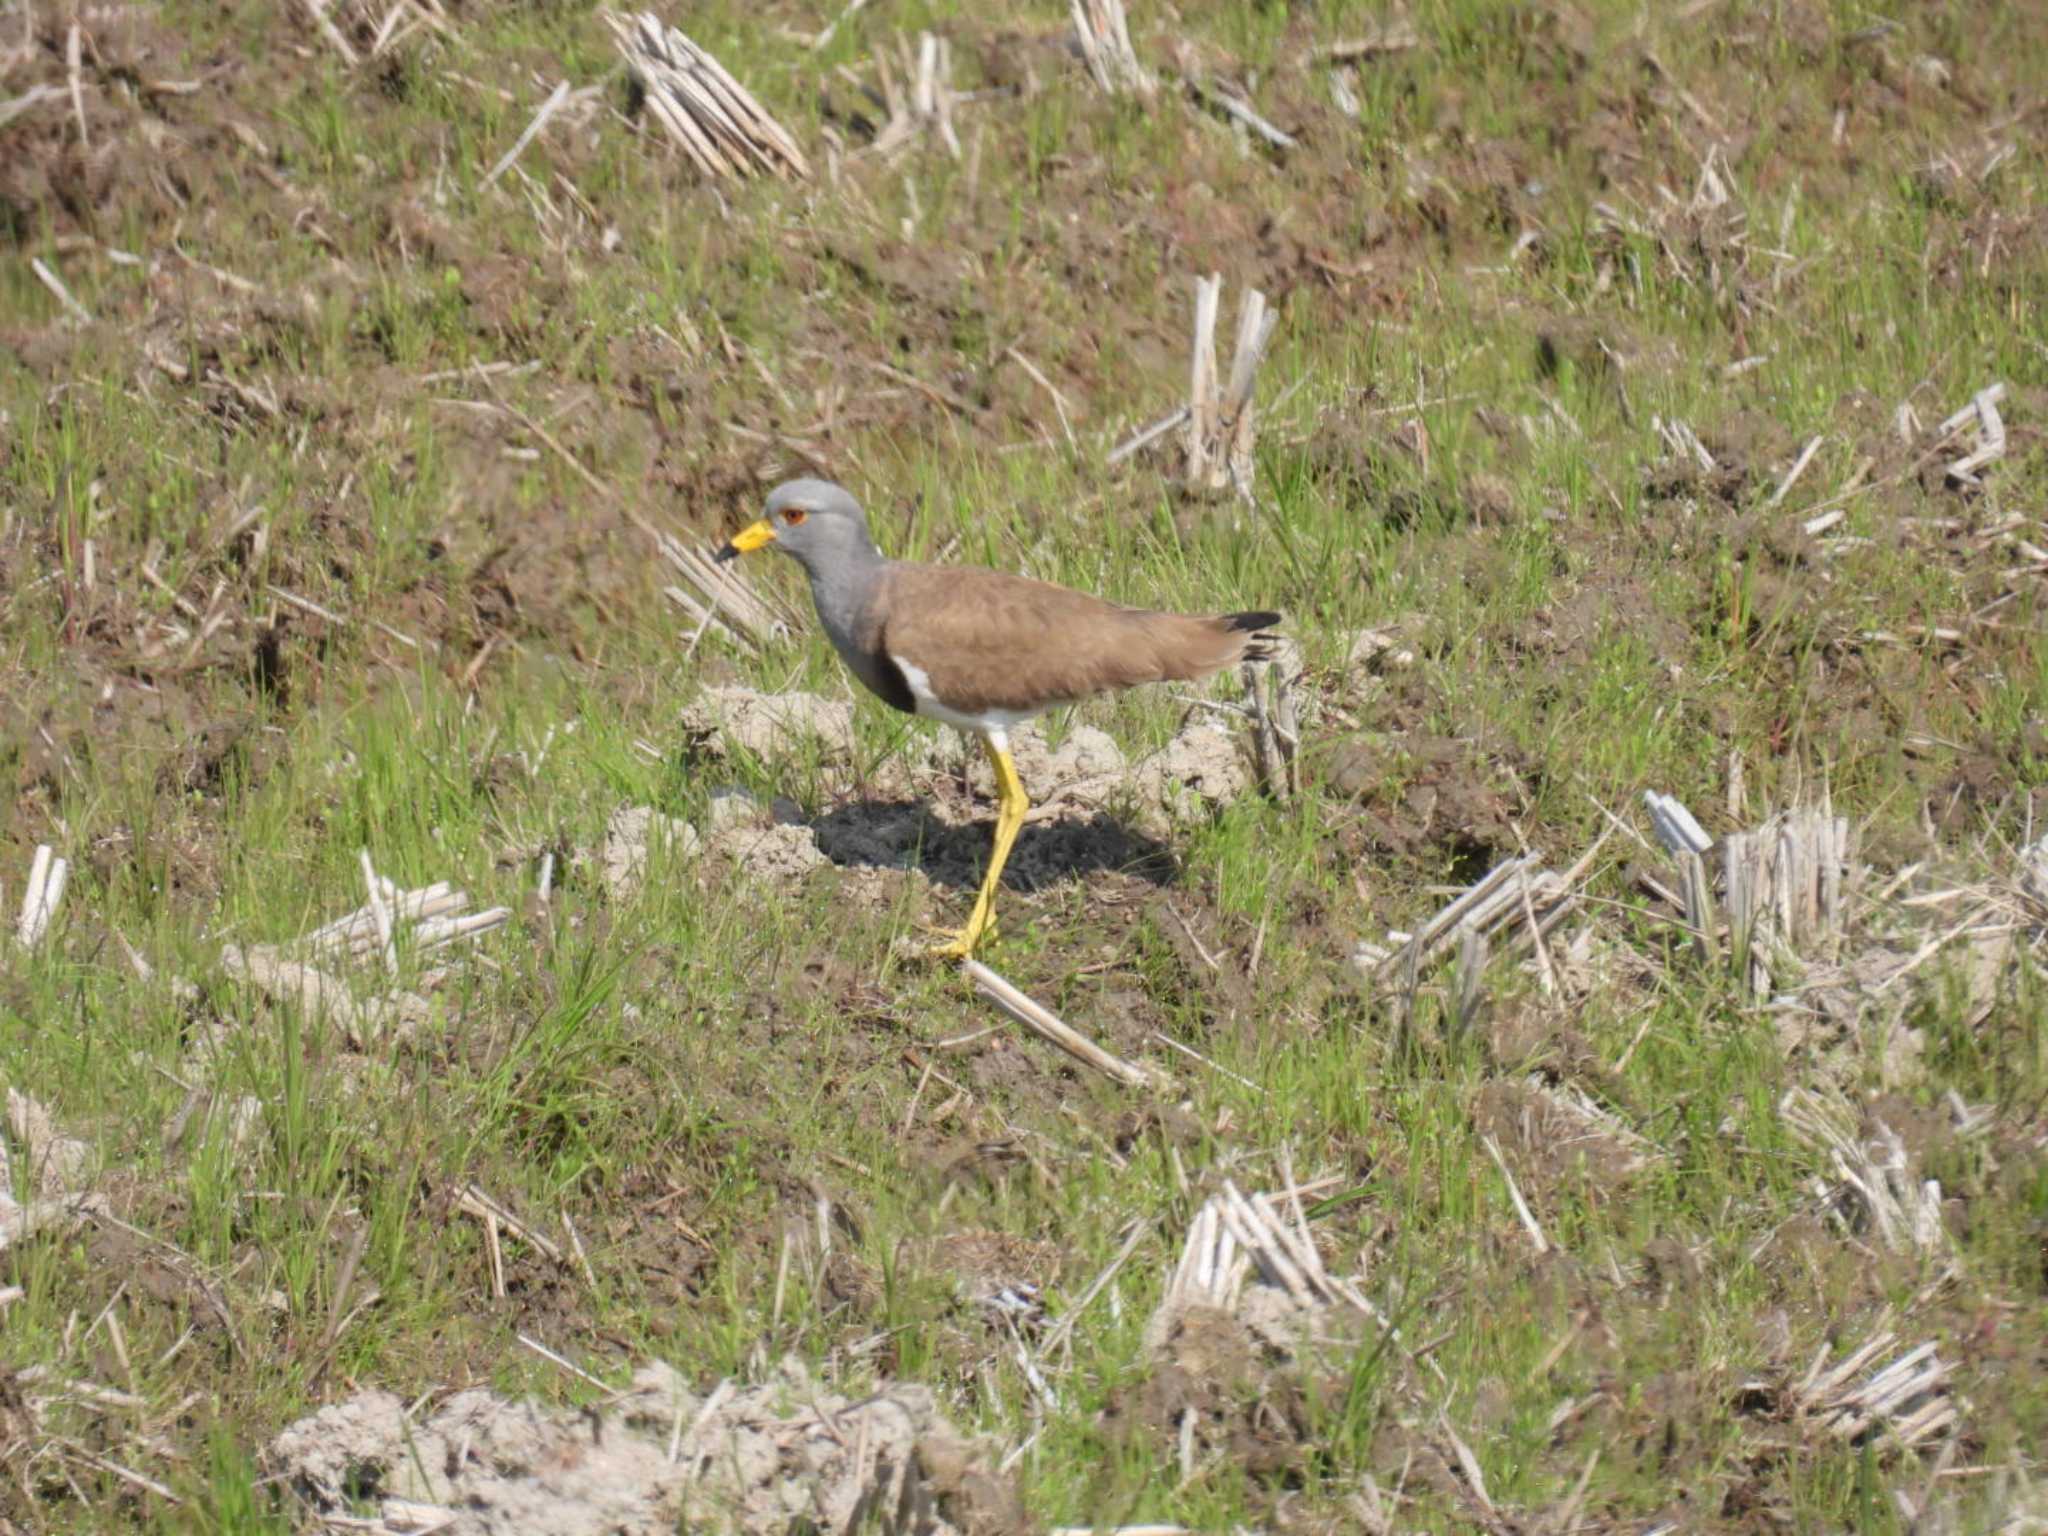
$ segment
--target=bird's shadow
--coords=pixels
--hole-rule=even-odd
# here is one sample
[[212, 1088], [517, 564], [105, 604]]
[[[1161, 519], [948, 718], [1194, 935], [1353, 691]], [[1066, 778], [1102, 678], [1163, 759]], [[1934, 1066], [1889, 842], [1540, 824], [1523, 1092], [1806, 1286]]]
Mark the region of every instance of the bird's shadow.
[[[950, 825], [933, 816], [923, 802], [910, 800], [863, 800], [840, 807], [809, 823], [820, 851], [839, 866], [921, 870], [934, 883], [972, 890], [981, 881], [991, 846], [994, 813], [963, 825]], [[1023, 827], [1003, 872], [1003, 888], [1027, 893], [1073, 876], [1114, 870], [1162, 887], [1177, 880], [1178, 866], [1168, 846], [1098, 811], [1086, 818], [1064, 817]]]

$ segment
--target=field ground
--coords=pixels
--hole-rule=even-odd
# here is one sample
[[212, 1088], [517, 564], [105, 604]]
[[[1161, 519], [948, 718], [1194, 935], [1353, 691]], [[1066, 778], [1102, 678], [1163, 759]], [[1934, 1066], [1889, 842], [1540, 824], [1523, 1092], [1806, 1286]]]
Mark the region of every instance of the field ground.
[[[1695, 1], [1133, 6], [1156, 96], [1107, 95], [1069, 53], [1064, 8], [875, 2], [854, 12], [791, 0], [673, 14], [804, 146], [811, 178], [706, 185], [663, 140], [588, 4], [466, 1], [384, 43], [367, 0], [308, 7], [0, 3], [0, 744], [0, 894], [11, 920], [41, 844], [71, 872], [50, 932], [0, 965], [12, 1200], [0, 1225], [0, 1531], [401, 1529], [405, 1455], [326, 1487], [271, 1442], [304, 1415], [387, 1389], [423, 1424], [463, 1388], [604, 1416], [638, 1368], [833, 1417], [923, 1387], [961, 1442], [921, 1441], [914, 1478], [959, 1530], [1169, 1523], [1206, 1530], [1961, 1531], [2048, 1529], [2048, 995], [2042, 984], [2048, 617], [2048, 11], [2035, 1], [1973, 7]], [[800, 621], [758, 645], [685, 616], [648, 526], [708, 548], [785, 476], [816, 470], [856, 490], [891, 553], [999, 564], [1151, 606], [1282, 609], [1297, 647], [1298, 793], [1221, 785], [1169, 804], [1144, 766], [1204, 721], [1237, 732], [1238, 680], [1087, 703], [1057, 717], [988, 962], [1166, 1087], [1128, 1087], [1048, 1049], [900, 943], [966, 910], [993, 809], [955, 742], [860, 699], [837, 732], [737, 731], [732, 690], [851, 696], [787, 561], [746, 567]], [[1849, 823], [1823, 915], [1795, 920], [1762, 988], [1677, 906], [1684, 877], [1652, 833], [1643, 792], [1676, 795], [1717, 839], [1783, 812]], [[1185, 398], [1194, 279], [1273, 302], [1250, 499], [1185, 491], [1175, 436], [1109, 466], [1110, 449]], [[1295, 1184], [1324, 1291], [1273, 1321], [1271, 1283], [1153, 1314], [1210, 1201]], [[401, 922], [394, 984], [370, 942], [323, 1001], [278, 966], [365, 897], [363, 856], [404, 889], [450, 880], [507, 924], [431, 955]], [[1554, 872], [1593, 852], [1556, 927], [1372, 967], [1471, 881], [1525, 850]], [[932, 126], [880, 154], [879, 68], [929, 29], [949, 42], [959, 155]], [[610, 870], [640, 806], [694, 828]], [[2005, 453], [1968, 477], [1947, 468], [1997, 433], [1969, 405], [1995, 383]], [[1103, 731], [1129, 762], [1053, 798]], [[1295, 141], [1272, 146], [1216, 108], [1235, 92]], [[508, 170], [489, 175], [561, 81], [573, 89]]]

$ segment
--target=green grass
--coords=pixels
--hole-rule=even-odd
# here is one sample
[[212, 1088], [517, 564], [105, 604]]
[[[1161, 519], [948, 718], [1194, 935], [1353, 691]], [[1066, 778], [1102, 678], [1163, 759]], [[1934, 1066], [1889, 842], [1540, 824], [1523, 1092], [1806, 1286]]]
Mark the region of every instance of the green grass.
[[[713, 6], [687, 23], [800, 137], [817, 180], [705, 190], [624, 109], [611, 46], [588, 6], [495, 8], [350, 73], [295, 13], [172, 5], [141, 79], [240, 67], [160, 106], [179, 208], [143, 173], [90, 209], [0, 186], [15, 254], [0, 275], [0, 759], [13, 773], [0, 866], [9, 903], [39, 841], [74, 862], [54, 941], [0, 963], [3, 1075], [93, 1145], [99, 1186], [140, 1240], [91, 1223], [0, 1251], [5, 1370], [44, 1366], [136, 1394], [126, 1416], [59, 1410], [64, 1434], [174, 1490], [177, 1504], [14, 1430], [0, 1514], [36, 1531], [297, 1529], [258, 1456], [277, 1428], [360, 1384], [416, 1395], [463, 1381], [575, 1403], [598, 1395], [515, 1345], [525, 1331], [609, 1381], [658, 1356], [703, 1386], [790, 1351], [856, 1385], [880, 1371], [931, 1383], [954, 1422], [1014, 1449], [1025, 1506], [1045, 1523], [1171, 1521], [1202, 1529], [1347, 1520], [1369, 1475], [1407, 1529], [1471, 1528], [1444, 1427], [1467, 1441], [1498, 1507], [1530, 1521], [1561, 1507], [1596, 1449], [1580, 1520], [1903, 1531], [1894, 1493], [1989, 1518], [1995, 1476], [1932, 1480], [1917, 1455], [1845, 1446], [1743, 1404], [1898, 1311], [1902, 1337], [1937, 1340], [1969, 1405], [1957, 1465], [2026, 1467], [2048, 1424], [2021, 1382], [2042, 1344], [2048, 1024], [2031, 964], [2012, 960], [1989, 1015], [1937, 964], [1905, 1000], [1920, 1065], [1890, 1081], [1875, 1004], [1838, 1047], [1801, 1046], [1647, 907], [1623, 836], [1593, 874], [1591, 979], [1556, 998], [1496, 960], [1477, 1029], [1450, 1030], [1450, 976], [1429, 976], [1408, 1029], [1347, 959], [1523, 843], [1566, 862], [1656, 787], [1724, 831], [1826, 787], [1881, 874], [2002, 878], [2034, 825], [2048, 679], [2038, 573], [1991, 529], [2043, 545], [2042, 154], [2015, 113], [2043, 89], [2038, 6], [1909, 16], [1877, 43], [1860, 8], [1724, 3], [1688, 21], [1596, 5], [1583, 17], [1448, 0], [1410, 12], [1424, 47], [1364, 63], [1345, 119], [1303, 52], [1374, 27], [1365, 5], [1199, 7], [1174, 28], [1303, 144], [1249, 155], [1169, 81], [1152, 107], [1105, 100], [1050, 52], [1029, 53], [1039, 90], [957, 107], [970, 157], [825, 158], [877, 50], [926, 24], [949, 34], [962, 89], [1065, 19], [1064, 7], [864, 9], [812, 55], [820, 8]], [[1170, 884], [1105, 870], [1006, 895], [992, 963], [1089, 1032], [1179, 1079], [1156, 1106], [1006, 1035], [939, 1050], [992, 1020], [956, 976], [900, 961], [893, 945], [971, 894], [833, 868], [771, 889], [713, 861], [657, 861], [638, 896], [611, 899], [586, 860], [621, 804], [700, 821], [728, 787], [824, 816], [867, 794], [956, 795], [916, 726], [860, 700], [852, 766], [813, 751], [714, 763], [693, 752], [677, 715], [707, 682], [840, 693], [845, 674], [809, 628], [754, 654], [688, 635], [621, 506], [708, 543], [805, 462], [775, 434], [812, 444], [898, 555], [989, 563], [1153, 606], [1282, 609], [1309, 665], [1305, 793], [1172, 828]], [[1188, 1221], [1220, 1180], [1272, 1188], [1281, 1151], [1343, 1195], [1315, 1224], [1402, 1332], [1216, 1389], [1185, 1481], [1143, 1331]], [[403, 886], [448, 879], [516, 914], [442, 989], [414, 1035], [361, 1048], [226, 977], [220, 946], [287, 941], [357, 904], [362, 849]], [[1783, 1091], [1821, 1079], [1945, 1123], [1949, 1090], [1993, 1115], [1981, 1139], [1929, 1131], [1914, 1145], [1951, 1198], [1955, 1277], [1850, 1242], [1811, 1213], [1827, 1165], [1778, 1116]], [[1191, 279], [1213, 269], [1276, 300], [1282, 322], [1262, 373], [1255, 506], [1185, 498], [1168, 454], [1105, 471], [1106, 451], [1183, 394]], [[984, 1227], [1059, 1247], [1051, 1310], [1070, 1307], [1140, 1217], [1155, 1231], [1082, 1319], [1044, 1415], [1006, 1344], [917, 1253], [923, 1239]], [[1583, 1090], [1643, 1138], [1645, 1165], [1625, 1178], [1486, 1107], [1533, 1073]], [[2003, 380], [2011, 454], [1964, 495], [1892, 423], [1903, 401], [1928, 425]], [[470, 1180], [538, 1222], [576, 1221], [594, 1289], [510, 1243], [511, 1297], [490, 1299], [481, 1229], [448, 1206]], [[876, 1299], [838, 1300], [803, 1248], [774, 1307], [784, 1235], [823, 1189], [859, 1229], [844, 1240]], [[1160, 689], [1076, 708], [1137, 757], [1170, 739], [1186, 705]], [[482, 178], [561, 78], [605, 88], [488, 189]], [[139, 115], [115, 66], [91, 79], [93, 137], [142, 158]], [[55, 158], [67, 101], [0, 128], [0, 156]], [[1535, 1256], [1481, 1134], [1493, 1133], [1555, 1251]], [[1349, 794], [1318, 766], [1363, 743], [1386, 771]], [[1393, 626], [1409, 662], [1346, 663], [1363, 626]], [[1697, 430], [1716, 469], [1678, 467], [1652, 418]], [[28, 257], [55, 268], [97, 323], [69, 328]], [[1687, 212], [1710, 141], [1730, 203]], [[0, 100], [46, 80], [52, 55], [0, 66]], [[750, 574], [805, 612], [796, 570], [765, 559]], [[873, 364], [985, 406], [963, 417]], [[1167, 30], [1142, 13], [1139, 50], [1164, 69]], [[1251, 1430], [1286, 1420], [1294, 1437], [1262, 1461]], [[239, 1149], [228, 1112], [245, 1095], [264, 1108]], [[1070, 435], [1012, 347], [1061, 390]], [[1725, 813], [1730, 754], [1743, 761], [1745, 808]], [[556, 855], [556, 899], [533, 901], [541, 853]], [[215, 1103], [167, 1139], [191, 1087]]]

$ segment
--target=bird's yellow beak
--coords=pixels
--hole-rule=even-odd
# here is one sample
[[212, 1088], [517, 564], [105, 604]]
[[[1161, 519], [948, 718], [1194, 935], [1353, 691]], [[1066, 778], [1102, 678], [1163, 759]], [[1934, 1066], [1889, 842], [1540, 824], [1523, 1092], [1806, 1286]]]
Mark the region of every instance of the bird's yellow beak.
[[762, 518], [732, 537], [717, 553], [714, 558], [719, 563], [727, 562], [740, 555], [758, 550], [778, 538], [775, 529], [768, 519]]

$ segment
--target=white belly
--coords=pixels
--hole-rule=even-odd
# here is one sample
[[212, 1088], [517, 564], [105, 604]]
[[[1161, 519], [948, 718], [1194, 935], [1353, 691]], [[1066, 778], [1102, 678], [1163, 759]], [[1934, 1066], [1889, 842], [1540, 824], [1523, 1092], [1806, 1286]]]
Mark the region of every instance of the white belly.
[[985, 737], [999, 750], [1008, 751], [1007, 731], [1010, 727], [1043, 713], [1043, 709], [1025, 710], [992, 709], [972, 714], [951, 708], [939, 701], [932, 692], [928, 673], [902, 657], [892, 653], [891, 658], [913, 694], [916, 713]]

